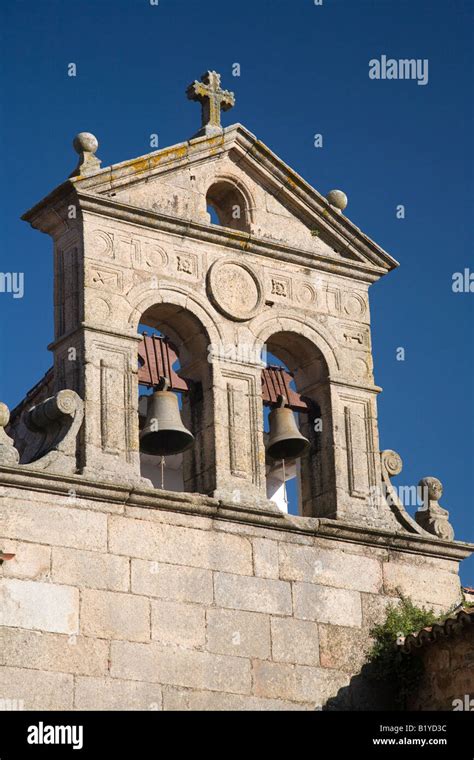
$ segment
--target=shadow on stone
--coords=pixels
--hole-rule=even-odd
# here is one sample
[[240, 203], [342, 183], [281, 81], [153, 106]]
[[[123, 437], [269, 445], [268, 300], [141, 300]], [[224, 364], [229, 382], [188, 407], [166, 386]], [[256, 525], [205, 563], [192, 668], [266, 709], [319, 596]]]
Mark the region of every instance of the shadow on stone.
[[378, 711], [382, 710], [395, 711], [399, 710], [396, 701], [396, 693], [393, 685], [386, 681], [382, 681], [376, 678], [374, 664], [366, 663], [359, 673], [352, 677], [350, 683], [339, 690], [336, 696], [328, 700], [323, 707], [323, 711]]

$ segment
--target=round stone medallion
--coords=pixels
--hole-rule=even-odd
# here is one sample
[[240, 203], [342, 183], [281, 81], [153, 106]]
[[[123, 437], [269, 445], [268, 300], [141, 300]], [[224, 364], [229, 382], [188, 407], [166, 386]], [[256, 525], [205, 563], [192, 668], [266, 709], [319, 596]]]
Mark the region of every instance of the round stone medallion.
[[362, 317], [365, 313], [366, 309], [366, 303], [364, 299], [360, 294], [356, 293], [347, 293], [345, 299], [344, 310], [350, 317], [354, 318], [358, 318]]
[[90, 300], [88, 312], [89, 312], [89, 316], [93, 316], [93, 319], [101, 323], [106, 323], [109, 319], [112, 313], [110, 304], [104, 299], [99, 297], [95, 297]]
[[311, 284], [307, 283], [300, 283], [297, 287], [297, 297], [300, 303], [305, 306], [309, 306], [313, 305], [317, 301], [315, 288]]
[[210, 297], [219, 311], [231, 319], [243, 321], [251, 319], [261, 308], [263, 301], [263, 288], [256, 272], [248, 265], [232, 259], [225, 259], [214, 262], [208, 273], [208, 289]]

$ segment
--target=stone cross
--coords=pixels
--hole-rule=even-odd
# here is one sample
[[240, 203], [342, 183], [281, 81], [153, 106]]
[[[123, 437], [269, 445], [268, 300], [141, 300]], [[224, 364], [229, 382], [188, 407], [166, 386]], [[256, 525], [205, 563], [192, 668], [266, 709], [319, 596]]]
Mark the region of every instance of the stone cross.
[[235, 98], [234, 93], [227, 90], [223, 90], [220, 85], [221, 77], [216, 71], [207, 71], [202, 76], [200, 82], [196, 80], [188, 87], [186, 92], [189, 99], [199, 101], [202, 107], [202, 126], [196, 136], [217, 134], [222, 131], [221, 120], [221, 110], [226, 111], [233, 107], [235, 103]]

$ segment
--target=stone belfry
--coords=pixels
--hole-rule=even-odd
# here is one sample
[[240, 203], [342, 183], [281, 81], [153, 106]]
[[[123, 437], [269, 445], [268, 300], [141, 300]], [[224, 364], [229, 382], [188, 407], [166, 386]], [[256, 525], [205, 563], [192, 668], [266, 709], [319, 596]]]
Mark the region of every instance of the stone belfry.
[[[202, 103], [202, 126], [196, 137], [184, 143], [103, 169], [96, 155], [97, 139], [83, 132], [73, 141], [80, 160], [70, 178], [22, 218], [53, 237], [55, 253], [55, 291], [54, 390], [75, 390], [84, 403], [84, 418], [78, 444], [78, 472], [88, 477], [141, 483], [137, 375], [138, 324], [159, 328], [177, 346], [182, 375], [199, 385], [202, 400], [186, 403], [185, 417], [196, 435], [196, 446], [185, 456], [186, 490], [244, 500], [262, 507], [266, 500], [260, 348], [266, 347], [293, 371], [298, 394], [311, 402], [313, 413], [300, 418], [303, 429], [314, 445], [301, 464], [301, 497], [303, 514], [395, 524], [389, 509], [369, 509], [368, 494], [382, 482], [377, 425], [376, 397], [379, 390], [373, 382], [368, 299], [368, 287], [397, 263], [342, 215], [346, 202], [343, 193], [333, 191], [328, 200], [317, 193], [240, 124], [221, 128], [221, 110], [233, 107], [234, 95], [221, 88], [219, 74], [209, 72], [189, 86], [187, 96]], [[216, 213], [221, 225], [210, 224], [209, 206]], [[314, 420], [320, 420], [320, 429], [313, 433]]]
[[[102, 169], [95, 136], [82, 131], [73, 142], [80, 159], [72, 175], [22, 217], [28, 224], [52, 237], [54, 248], [54, 366], [15, 409], [0, 408], [0, 486], [5, 507], [2, 549], [15, 555], [20, 571], [8, 562], [7, 596], [1, 621], [14, 639], [17, 628], [112, 641], [111, 669], [102, 685], [75, 681], [75, 705], [107, 707], [112, 692], [123, 707], [137, 699], [129, 684], [160, 683], [165, 708], [178, 704], [186, 688], [186, 709], [211, 708], [217, 691], [231, 707], [276, 707], [276, 700], [313, 708], [349, 685], [363, 663], [346, 652], [363, 652], [369, 629], [399, 592], [444, 611], [460, 601], [457, 561], [469, 555], [472, 547], [454, 540], [447, 512], [438, 504], [442, 485], [434, 478], [422, 479], [424, 504], [412, 518], [389, 480], [403, 467], [397, 452], [379, 450], [376, 397], [380, 390], [373, 381], [368, 287], [398, 263], [346, 217], [347, 196], [336, 189], [322, 196], [241, 124], [221, 127], [221, 112], [234, 107], [234, 94], [222, 88], [219, 74], [210, 70], [187, 88], [187, 96], [202, 106], [202, 124], [194, 138]], [[138, 387], [140, 383], [180, 397], [178, 416], [194, 441], [184, 452], [160, 459], [140, 450], [140, 433], [151, 421]], [[270, 461], [264, 409], [287, 421], [308, 444], [295, 461]], [[36, 546], [52, 550], [52, 572], [46, 580], [21, 573], [21, 559]], [[288, 515], [276, 494], [287, 475], [298, 480], [299, 516]], [[227, 642], [226, 628], [244, 631], [240, 650]], [[69, 696], [53, 702], [59, 709], [68, 705]], [[340, 656], [333, 653], [330, 637], [340, 644]], [[52, 618], [37, 611], [50, 604]], [[148, 563], [161, 566], [155, 578]], [[187, 633], [175, 621], [188, 620]], [[40, 682], [30, 692], [42, 696]]]

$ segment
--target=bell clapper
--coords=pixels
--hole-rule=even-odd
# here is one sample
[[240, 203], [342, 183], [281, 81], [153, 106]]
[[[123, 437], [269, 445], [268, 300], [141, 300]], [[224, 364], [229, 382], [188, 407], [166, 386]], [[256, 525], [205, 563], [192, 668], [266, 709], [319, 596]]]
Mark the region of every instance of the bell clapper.
[[286, 484], [285, 460], [284, 458], [280, 461], [282, 461], [283, 481], [283, 496], [285, 504], [288, 511], [288, 500]]
[[160, 462], [161, 470], [161, 489], [164, 490], [164, 472], [165, 462], [165, 458], [162, 454]]

